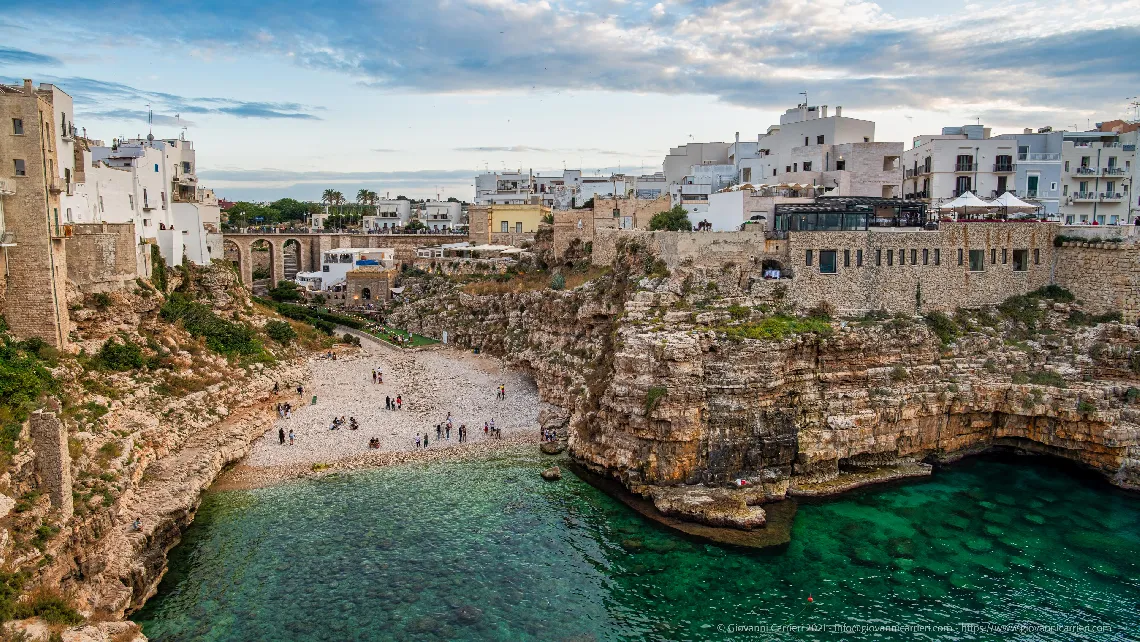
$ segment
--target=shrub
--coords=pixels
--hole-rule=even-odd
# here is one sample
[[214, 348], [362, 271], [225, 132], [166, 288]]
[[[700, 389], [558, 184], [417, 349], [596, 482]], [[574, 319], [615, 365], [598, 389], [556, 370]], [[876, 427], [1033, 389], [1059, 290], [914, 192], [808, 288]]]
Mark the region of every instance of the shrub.
[[808, 311], [807, 316], [813, 319], [818, 319], [828, 321], [832, 319], [836, 312], [835, 306], [831, 303], [829, 301], [823, 300]]
[[266, 334], [273, 340], [283, 345], [287, 345], [297, 337], [297, 333], [289, 323], [283, 321], [271, 320], [266, 323], [265, 328]]
[[890, 379], [896, 383], [904, 381], [908, 378], [908, 372], [906, 368], [900, 365], [896, 365], [891, 371], [890, 375]]
[[830, 323], [822, 319], [814, 318], [803, 318], [775, 315], [754, 322], [720, 328], [717, 329], [730, 337], [742, 339], [781, 340], [789, 335], [807, 333], [816, 333], [826, 337], [832, 330]]
[[1131, 404], [1137, 402], [1140, 398], [1140, 388], [1133, 387], [1129, 387], [1125, 394], [1125, 398], [1127, 402]]
[[1063, 388], [1067, 387], [1067, 381], [1060, 375], [1054, 372], [1048, 371], [1037, 371], [1029, 374], [1028, 378], [1030, 383], [1035, 385], [1050, 386], [1059, 388]]
[[96, 356], [97, 362], [100, 368], [119, 372], [123, 372], [140, 368], [145, 364], [141, 349], [138, 345], [124, 339], [122, 343], [117, 342], [113, 336], [104, 342]]
[[172, 323], [181, 322], [183, 326], [192, 336], [204, 338], [208, 348], [216, 352], [227, 355], [255, 355], [261, 353], [262, 348], [253, 329], [248, 325], [227, 321], [216, 314], [207, 306], [190, 300], [183, 295], [176, 293], [165, 302], [160, 311], [162, 317]]
[[251, 275], [254, 280], [259, 280], [266, 279], [270, 278], [272, 274], [270, 268], [266, 266], [257, 266], [252, 269], [252, 273]]
[[277, 286], [267, 291], [270, 298], [278, 302], [297, 301], [302, 299], [303, 295], [299, 289], [298, 285], [292, 281], [282, 280], [277, 283]]
[[727, 310], [732, 318], [739, 320], [747, 319], [751, 314], [751, 310], [745, 306], [735, 305], [730, 305]]
[[1028, 384], [1030, 380], [1028, 374], [1021, 372], [1017, 372], [1012, 375], [1011, 382], [1016, 385], [1021, 385]]
[[934, 334], [939, 337], [941, 342], [944, 346], [952, 344], [961, 334], [961, 329], [954, 319], [943, 313], [938, 311], [932, 311], [924, 316], [926, 323]]
[[1056, 285], [1047, 285], [1031, 292], [1027, 296], [1038, 298], [1050, 299], [1058, 302], [1065, 303], [1071, 302], [1075, 300], [1075, 296], [1070, 291], [1063, 287]]
[[360, 346], [360, 338], [349, 333], [345, 333], [342, 337], [342, 342], [349, 345]]
[[19, 619], [34, 617], [39, 617], [49, 624], [73, 626], [82, 623], [84, 619], [68, 600], [58, 593], [46, 588], [42, 588], [35, 591], [27, 602], [17, 605], [14, 616]]
[[997, 368], [996, 363], [992, 358], [987, 358], [984, 363], [983, 367], [986, 372], [992, 373], [996, 372]]
[[551, 289], [556, 290], [561, 290], [565, 288], [565, 278], [560, 272], [551, 277], [549, 285]]
[[648, 389], [646, 396], [645, 411], [647, 415], [655, 408], [661, 399], [667, 395], [667, 388], [661, 387], [652, 387]]
[[1097, 412], [1097, 407], [1095, 403], [1087, 399], [1082, 399], [1077, 406], [1077, 412], [1084, 414], [1089, 414]]
[[152, 269], [151, 278], [152, 283], [159, 292], [166, 293], [167, 281], [166, 264], [157, 245], [151, 244], [151, 251]]
[[111, 297], [106, 293], [99, 292], [93, 295], [92, 298], [93, 302], [97, 308], [102, 309], [109, 307], [112, 303]]
[[688, 213], [682, 205], [677, 205], [669, 210], [655, 214], [651, 219], [648, 226], [648, 230], [679, 231], [692, 231], [692, 225], [688, 217]]

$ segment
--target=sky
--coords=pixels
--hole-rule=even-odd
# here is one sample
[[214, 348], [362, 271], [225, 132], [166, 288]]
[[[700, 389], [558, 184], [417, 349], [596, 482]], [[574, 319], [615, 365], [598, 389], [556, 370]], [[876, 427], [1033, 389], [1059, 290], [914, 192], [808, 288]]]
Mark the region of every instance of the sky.
[[1140, 0], [957, 2], [898, 0], [379, 0], [295, 1], [267, 4], [238, 0], [0, 1], [0, 82], [54, 82], [75, 98], [75, 123], [95, 139], [146, 135], [149, 104], [157, 138], [185, 134], [196, 144], [199, 180], [230, 200], [318, 199], [325, 188], [339, 189], [351, 200], [360, 187], [391, 196], [473, 198], [476, 172], [517, 168], [557, 174], [563, 167], [592, 173], [659, 171], [667, 149], [689, 142], [754, 138], [800, 101], [843, 107], [845, 116], [877, 121], [876, 141], [905, 141], [940, 128], [982, 122], [1001, 134], [1031, 128], [1085, 129], [1099, 121], [1136, 116], [1132, 103], [1140, 90]]

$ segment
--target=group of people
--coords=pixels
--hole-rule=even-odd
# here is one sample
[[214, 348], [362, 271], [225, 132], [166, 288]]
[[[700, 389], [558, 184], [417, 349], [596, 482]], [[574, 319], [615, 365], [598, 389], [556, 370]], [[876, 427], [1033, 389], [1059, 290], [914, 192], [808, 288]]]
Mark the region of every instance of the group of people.
[[707, 219], [697, 223], [695, 227], [694, 226], [694, 231], [712, 231], [712, 224]]
[[279, 418], [286, 419], [290, 419], [291, 415], [292, 407], [290, 403], [286, 402], [287, 403], [280, 403], [276, 404], [276, 408]]
[[558, 438], [556, 430], [552, 429], [542, 429], [541, 432], [543, 441], [548, 442], [555, 442]]
[[[330, 430], [339, 430], [346, 422], [344, 415], [339, 417], [334, 417], [330, 426]], [[348, 426], [350, 430], [359, 430], [359, 425], [355, 417], [350, 417], [347, 422]]]
[[[279, 427], [279, 441], [280, 445], [285, 445], [286, 441], [286, 433], [283, 427]], [[294, 432], [292, 428], [288, 432], [288, 445], [294, 445]]]
[[386, 396], [386, 410], [398, 410], [402, 409], [402, 395], [397, 395], [394, 399], [390, 396]]
[[497, 387], [496, 398], [498, 400], [505, 400], [505, 386], [501, 384]]
[[372, 379], [374, 384], [383, 384], [383, 372], [378, 368], [372, 368]]

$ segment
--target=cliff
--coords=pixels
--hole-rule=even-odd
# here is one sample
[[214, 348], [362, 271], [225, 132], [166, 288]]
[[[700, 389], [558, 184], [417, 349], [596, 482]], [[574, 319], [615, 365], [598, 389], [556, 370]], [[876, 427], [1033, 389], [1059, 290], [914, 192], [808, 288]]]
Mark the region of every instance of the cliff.
[[[1140, 391], [1136, 387], [1140, 356], [1140, 330], [1106, 317], [1090, 317], [1064, 290], [1052, 289], [1010, 299], [995, 308], [940, 314], [831, 318], [830, 310], [794, 310], [784, 303], [779, 287], [754, 288], [748, 271], [728, 263], [717, 271], [683, 265], [670, 274], [640, 247], [622, 247], [612, 270], [568, 291], [546, 287], [551, 275], [516, 277], [525, 286], [511, 292], [431, 276], [409, 287], [411, 301], [397, 308], [393, 321], [437, 337], [446, 329], [453, 343], [495, 353], [533, 373], [544, 400], [555, 406], [574, 458], [589, 469], [621, 481], [629, 490], [652, 499], [661, 512], [712, 524], [750, 528], [763, 521], [755, 506], [791, 495], [825, 495], [881, 480], [930, 473], [930, 465], [997, 447], [1057, 456], [1082, 464], [1120, 487], [1140, 489]], [[582, 267], [564, 266], [556, 269], [571, 277]]]

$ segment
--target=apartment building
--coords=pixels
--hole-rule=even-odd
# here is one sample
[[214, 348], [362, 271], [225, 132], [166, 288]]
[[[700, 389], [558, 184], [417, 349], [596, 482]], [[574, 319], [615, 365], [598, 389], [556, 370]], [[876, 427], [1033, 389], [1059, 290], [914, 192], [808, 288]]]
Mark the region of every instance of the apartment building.
[[[412, 205], [410, 201], [403, 199], [383, 199], [376, 202], [374, 206], [374, 214], [362, 216], [363, 229], [367, 232], [377, 232], [402, 227], [410, 222], [412, 214]], [[325, 217], [314, 214], [314, 221], [320, 221], [320, 225], [314, 223], [314, 227], [323, 227], [323, 221]], [[325, 215], [327, 216], [327, 205]]]
[[424, 202], [422, 207], [417, 212], [418, 218], [428, 229], [437, 232], [447, 232], [461, 225], [463, 213], [461, 202], [430, 200]]
[[979, 124], [960, 127], [945, 127], [939, 135], [923, 135], [915, 137], [911, 148], [903, 152], [903, 166], [905, 170], [902, 195], [907, 198], [921, 199], [934, 204], [939, 204], [957, 197], [966, 192], [972, 192], [982, 198], [993, 198], [1015, 189], [1015, 159], [1019, 146], [1015, 139], [992, 137], [990, 128]]
[[561, 174], [543, 175], [526, 172], [485, 173], [477, 176], [475, 203], [479, 205], [537, 203], [556, 210], [562, 210], [578, 207], [592, 198], [630, 198], [655, 199], [668, 192], [669, 184], [664, 173], [641, 175], [631, 175], [616, 173], [609, 176], [584, 176], [581, 170], [563, 170]]
[[65, 236], [70, 230], [60, 218], [60, 196], [65, 190], [65, 179], [71, 179], [70, 167], [74, 134], [69, 122], [71, 97], [52, 85], [41, 84], [37, 89], [29, 79], [20, 86], [0, 85], [0, 194], [2, 255], [5, 293], [3, 314], [13, 332], [19, 337], [37, 337], [56, 347], [66, 348], [70, 331], [65, 290], [67, 270]]
[[1064, 132], [1061, 152], [1061, 214], [1063, 223], [1070, 225], [1113, 225], [1132, 223], [1132, 196], [1136, 165], [1136, 131], [1124, 133], [1094, 130], [1085, 132]]
[[1015, 165], [1014, 184], [1010, 191], [1019, 198], [1027, 202], [1040, 204], [1045, 214], [1051, 217], [1057, 216], [1060, 210], [1061, 182], [1061, 152], [1063, 133], [1047, 127], [1039, 129], [1036, 133], [1027, 128], [1020, 134], [1006, 134], [994, 138], [1016, 140], [1017, 150], [1014, 161]]

